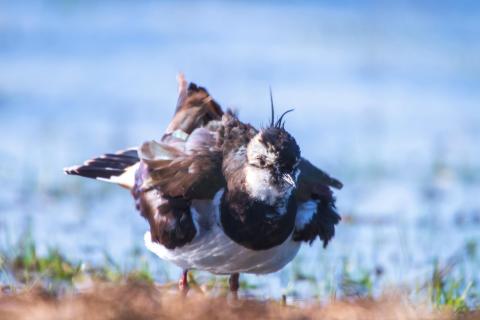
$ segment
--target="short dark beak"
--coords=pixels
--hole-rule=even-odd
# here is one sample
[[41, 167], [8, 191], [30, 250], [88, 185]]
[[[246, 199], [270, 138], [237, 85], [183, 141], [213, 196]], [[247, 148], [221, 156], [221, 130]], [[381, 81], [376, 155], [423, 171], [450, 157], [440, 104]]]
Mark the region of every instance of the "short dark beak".
[[287, 173], [284, 173], [282, 176], [283, 181], [284, 181], [290, 185], [290, 186], [295, 187], [296, 187], [296, 183], [292, 175]]

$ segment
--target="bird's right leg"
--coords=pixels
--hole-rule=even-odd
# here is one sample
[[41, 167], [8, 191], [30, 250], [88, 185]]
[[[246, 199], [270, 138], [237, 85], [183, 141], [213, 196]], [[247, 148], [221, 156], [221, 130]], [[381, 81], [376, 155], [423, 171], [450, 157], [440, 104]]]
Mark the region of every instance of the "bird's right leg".
[[233, 273], [235, 274], [231, 274], [229, 280], [229, 286], [230, 292], [231, 292], [234, 299], [236, 299], [238, 298], [239, 280], [239, 273]]
[[183, 272], [178, 284], [179, 289], [182, 294], [185, 295], [187, 294], [189, 289], [188, 280], [188, 270], [183, 270]]

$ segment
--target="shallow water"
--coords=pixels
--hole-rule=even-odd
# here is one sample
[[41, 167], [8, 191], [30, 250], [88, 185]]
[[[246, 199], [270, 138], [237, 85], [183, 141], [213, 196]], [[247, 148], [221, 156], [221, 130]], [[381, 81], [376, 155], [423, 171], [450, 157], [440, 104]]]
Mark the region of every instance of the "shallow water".
[[480, 241], [480, 147], [480, 98], [480, 17], [479, 6], [464, 6], [456, 2], [440, 4], [433, 2], [421, 5], [401, 1], [387, 6], [371, 1], [361, 6], [346, 0], [323, 6], [309, 1], [292, 5], [282, 2], [190, 3], [59, 1], [38, 2], [0, 2], [0, 179], [3, 191], [0, 195], [0, 239], [6, 247], [30, 229], [41, 250], [55, 245], [72, 258], [101, 264], [106, 253], [124, 265], [137, 249], [150, 260], [159, 281], [176, 278], [180, 270], [156, 259], [141, 246], [147, 224], [139, 217], [127, 192], [111, 185], [63, 175], [62, 168], [102, 153], [133, 146], [161, 135], [172, 114], [176, 99], [176, 72], [183, 71], [189, 79], [207, 87], [223, 106], [237, 108], [242, 119], [257, 125], [268, 122], [268, 87], [272, 86], [278, 111], [294, 106], [296, 111], [288, 116], [286, 128], [294, 134], [302, 149], [302, 154], [344, 182], [345, 188], [337, 193], [338, 209], [344, 218], [336, 237], [325, 252], [319, 242], [303, 247], [299, 256], [286, 270], [264, 277], [247, 276], [250, 283], [262, 285], [257, 294], [278, 297], [300, 271], [317, 279], [316, 285], [305, 281], [297, 286], [298, 296], [324, 295], [339, 283], [345, 263], [354, 272], [384, 270], [374, 284], [375, 293], [393, 284], [419, 285], [431, 275], [435, 259], [442, 265], [455, 260], [455, 272], [469, 280], [478, 280], [479, 259], [465, 249]]

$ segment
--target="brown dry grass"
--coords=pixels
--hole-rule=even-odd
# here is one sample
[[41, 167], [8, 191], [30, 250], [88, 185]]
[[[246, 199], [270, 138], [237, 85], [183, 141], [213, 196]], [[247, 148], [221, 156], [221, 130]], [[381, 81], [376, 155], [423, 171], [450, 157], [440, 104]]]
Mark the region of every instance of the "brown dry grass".
[[424, 306], [414, 306], [399, 296], [393, 297], [386, 297], [377, 301], [366, 299], [361, 299], [354, 301], [336, 301], [323, 305], [316, 303], [291, 306], [282, 306], [279, 302], [244, 299], [234, 300], [223, 297], [207, 297], [201, 294], [192, 292], [185, 298], [176, 293], [150, 285], [133, 283], [117, 285], [107, 284], [97, 284], [91, 288], [80, 293], [57, 296], [49, 294], [43, 289], [31, 289], [13, 294], [0, 293], [0, 319], [4, 320], [11, 319], [86, 319], [90, 320], [119, 319], [237, 319], [241, 320], [254, 319], [333, 319], [337, 320], [348, 319], [469, 319], [480, 319], [480, 313], [473, 313], [461, 315], [446, 311], [434, 311]]

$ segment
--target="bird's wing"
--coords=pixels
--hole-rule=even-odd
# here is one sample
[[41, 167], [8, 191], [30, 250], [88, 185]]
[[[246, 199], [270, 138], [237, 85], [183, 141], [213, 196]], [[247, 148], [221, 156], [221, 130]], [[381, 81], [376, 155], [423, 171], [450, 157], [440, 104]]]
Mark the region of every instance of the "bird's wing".
[[212, 199], [216, 192], [226, 184], [222, 172], [222, 153], [220, 149], [212, 147], [213, 148], [200, 147], [189, 152], [184, 151], [160, 142], [150, 141], [143, 144], [139, 150], [140, 159], [145, 165], [146, 171], [141, 186], [141, 190], [149, 190], [155, 188], [163, 195], [170, 197], [181, 197], [189, 199]]
[[139, 149], [139, 156], [147, 171], [141, 185], [142, 191], [154, 188], [167, 197], [181, 197], [189, 200], [194, 199], [211, 199], [216, 192], [225, 184], [222, 172], [222, 153], [219, 148], [219, 133], [223, 112], [220, 106], [212, 97], [206, 89], [193, 83], [187, 83], [184, 77], [182, 73], [177, 78], [179, 95], [175, 114], [160, 142], [152, 141], [145, 142]]
[[341, 182], [327, 174], [313, 165], [307, 160], [302, 158], [299, 167], [300, 172], [296, 195], [298, 207], [296, 222], [293, 238], [296, 241], [305, 241], [311, 243], [318, 237], [323, 241], [324, 248], [335, 233], [335, 226], [341, 219], [335, 208], [335, 201], [331, 188], [341, 189], [343, 186]]
[[192, 241], [198, 230], [191, 209], [192, 200], [199, 199], [212, 199], [217, 191], [221, 189], [225, 183], [222, 172], [222, 153], [218, 147], [219, 129], [223, 112], [219, 106], [205, 89], [192, 83], [188, 84], [181, 74], [179, 79], [179, 97], [174, 116], [161, 140], [144, 142], [138, 150], [140, 161], [135, 179], [135, 185], [132, 191], [137, 207], [141, 214], [149, 222], [152, 241], [159, 243], [169, 249], [180, 247]]
[[189, 135], [196, 129], [205, 125], [214, 120], [220, 120], [223, 114], [223, 112], [220, 106], [212, 97], [204, 87], [198, 86], [194, 83], [187, 83], [182, 73], [178, 77], [178, 87], [179, 95], [174, 116], [169, 125], [166, 131], [166, 136], [170, 135], [179, 130]]
[[217, 150], [195, 149], [190, 152], [183, 151], [162, 143], [151, 141], [143, 144], [139, 150], [140, 165], [136, 175], [136, 184], [132, 192], [141, 215], [149, 222], [152, 241], [159, 243], [169, 249], [180, 247], [192, 241], [197, 232], [197, 223], [191, 209], [192, 199], [211, 199], [225, 184], [221, 169], [222, 153]]

